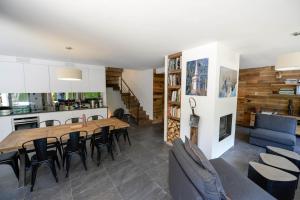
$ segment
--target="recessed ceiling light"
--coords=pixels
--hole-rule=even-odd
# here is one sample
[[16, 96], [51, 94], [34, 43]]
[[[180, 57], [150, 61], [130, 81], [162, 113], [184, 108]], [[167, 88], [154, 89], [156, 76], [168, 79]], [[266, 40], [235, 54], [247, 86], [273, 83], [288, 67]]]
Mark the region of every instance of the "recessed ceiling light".
[[70, 46], [66, 46], [65, 49], [70, 50], [74, 49]]
[[292, 35], [295, 36], [300, 36], [300, 32], [293, 32]]

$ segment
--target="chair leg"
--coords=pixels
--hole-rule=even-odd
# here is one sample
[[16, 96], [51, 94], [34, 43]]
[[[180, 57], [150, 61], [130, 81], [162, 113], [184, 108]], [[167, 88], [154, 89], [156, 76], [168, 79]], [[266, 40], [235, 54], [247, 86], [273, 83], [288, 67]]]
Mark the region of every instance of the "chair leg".
[[66, 161], [66, 172], [67, 170], [66, 177], [70, 176], [69, 175], [69, 173], [71, 158], [71, 154], [68, 154], [65, 156], [66, 158], [65, 157]]
[[86, 161], [86, 155], [84, 151], [84, 150], [80, 152], [81, 159], [84, 166], [85, 170], [87, 170]]
[[61, 169], [60, 163], [58, 157], [59, 156], [55, 156], [55, 161], [59, 169]]
[[34, 164], [33, 166], [32, 164], [32, 168], [31, 183], [31, 187], [30, 191], [32, 192], [35, 184], [36, 176], [39, 165], [38, 164]]
[[66, 161], [66, 152], [63, 152], [62, 163], [63, 161], [62, 166], [63, 164], [63, 168]]
[[114, 156], [112, 148], [112, 147], [111, 143], [109, 146], [108, 144], [108, 148], [112, 158], [112, 160], [114, 160]]
[[11, 166], [17, 178], [19, 179], [19, 170], [18, 161], [18, 157], [14, 157], [11, 163], [13, 164]]
[[100, 147], [97, 147], [97, 166], [99, 167], [101, 160], [101, 151]]
[[50, 168], [54, 177], [56, 182], [58, 182], [58, 180], [55, 166], [55, 162], [56, 161], [53, 160], [49, 161]]
[[29, 168], [31, 166], [31, 162], [27, 153], [25, 153], [25, 164], [26, 168]]
[[131, 142], [129, 137], [128, 130], [126, 128], [125, 134], [127, 138], [129, 144], [131, 147]]
[[95, 145], [94, 141], [91, 147], [91, 158], [93, 158], [94, 151]]
[[56, 146], [60, 155], [61, 159], [63, 158], [62, 155], [62, 153], [61, 146], [59, 142], [57, 142]]

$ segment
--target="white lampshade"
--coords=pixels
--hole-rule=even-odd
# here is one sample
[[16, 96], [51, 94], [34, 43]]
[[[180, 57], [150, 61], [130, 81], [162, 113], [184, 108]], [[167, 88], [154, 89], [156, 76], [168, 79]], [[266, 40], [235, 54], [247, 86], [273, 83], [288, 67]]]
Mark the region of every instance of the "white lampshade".
[[277, 62], [275, 68], [275, 70], [280, 71], [296, 70], [300, 70], [300, 52], [295, 52], [293, 53], [285, 54], [278, 57]]
[[60, 68], [56, 70], [57, 79], [60, 80], [75, 81], [82, 80], [82, 71], [80, 69], [72, 68]]

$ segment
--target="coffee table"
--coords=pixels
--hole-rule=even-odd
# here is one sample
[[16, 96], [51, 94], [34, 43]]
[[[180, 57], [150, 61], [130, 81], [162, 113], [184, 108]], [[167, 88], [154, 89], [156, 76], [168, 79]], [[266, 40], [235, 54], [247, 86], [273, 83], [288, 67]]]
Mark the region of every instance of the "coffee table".
[[[296, 165], [287, 159], [281, 156], [270, 154], [264, 153], [260, 153], [260, 155], [259, 159], [260, 163], [268, 165], [282, 170], [294, 175], [295, 176], [299, 179], [300, 170], [299, 169]], [[297, 182], [298, 184], [298, 181]]]
[[266, 152], [271, 154], [278, 155], [284, 157], [292, 162], [297, 166], [298, 166], [299, 169], [300, 167], [300, 155], [298, 153], [284, 149], [276, 147], [271, 146], [267, 146], [266, 149], [267, 149]]
[[255, 162], [249, 162], [248, 174], [248, 178], [250, 179], [266, 191], [276, 198], [280, 200], [293, 200], [295, 193], [297, 182], [297, 177], [291, 174], [276, 168], [263, 164]]

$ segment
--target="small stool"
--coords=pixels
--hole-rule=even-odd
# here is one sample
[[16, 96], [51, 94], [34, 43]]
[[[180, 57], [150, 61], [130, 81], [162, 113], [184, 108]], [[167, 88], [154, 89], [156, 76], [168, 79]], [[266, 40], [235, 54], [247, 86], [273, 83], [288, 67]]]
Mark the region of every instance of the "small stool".
[[266, 191], [276, 198], [280, 200], [293, 200], [295, 195], [296, 187], [297, 183], [297, 179], [294, 175], [273, 167], [259, 163], [253, 162], [249, 162], [248, 174], [248, 178], [250, 179]]
[[[292, 174], [297, 177], [297, 180], [299, 180], [299, 176], [300, 172], [299, 168], [293, 163], [287, 159], [281, 156], [270, 154], [264, 153], [260, 153], [259, 160], [260, 163], [274, 167], [280, 169], [289, 173]], [[298, 185], [298, 184], [297, 184], [296, 189]], [[298, 181], [296, 182], [298, 183]]]
[[299, 169], [300, 167], [300, 155], [298, 153], [284, 149], [276, 147], [271, 146], [267, 146], [266, 148], [266, 152], [271, 154], [278, 155], [284, 157], [292, 162], [297, 166], [298, 166]]

